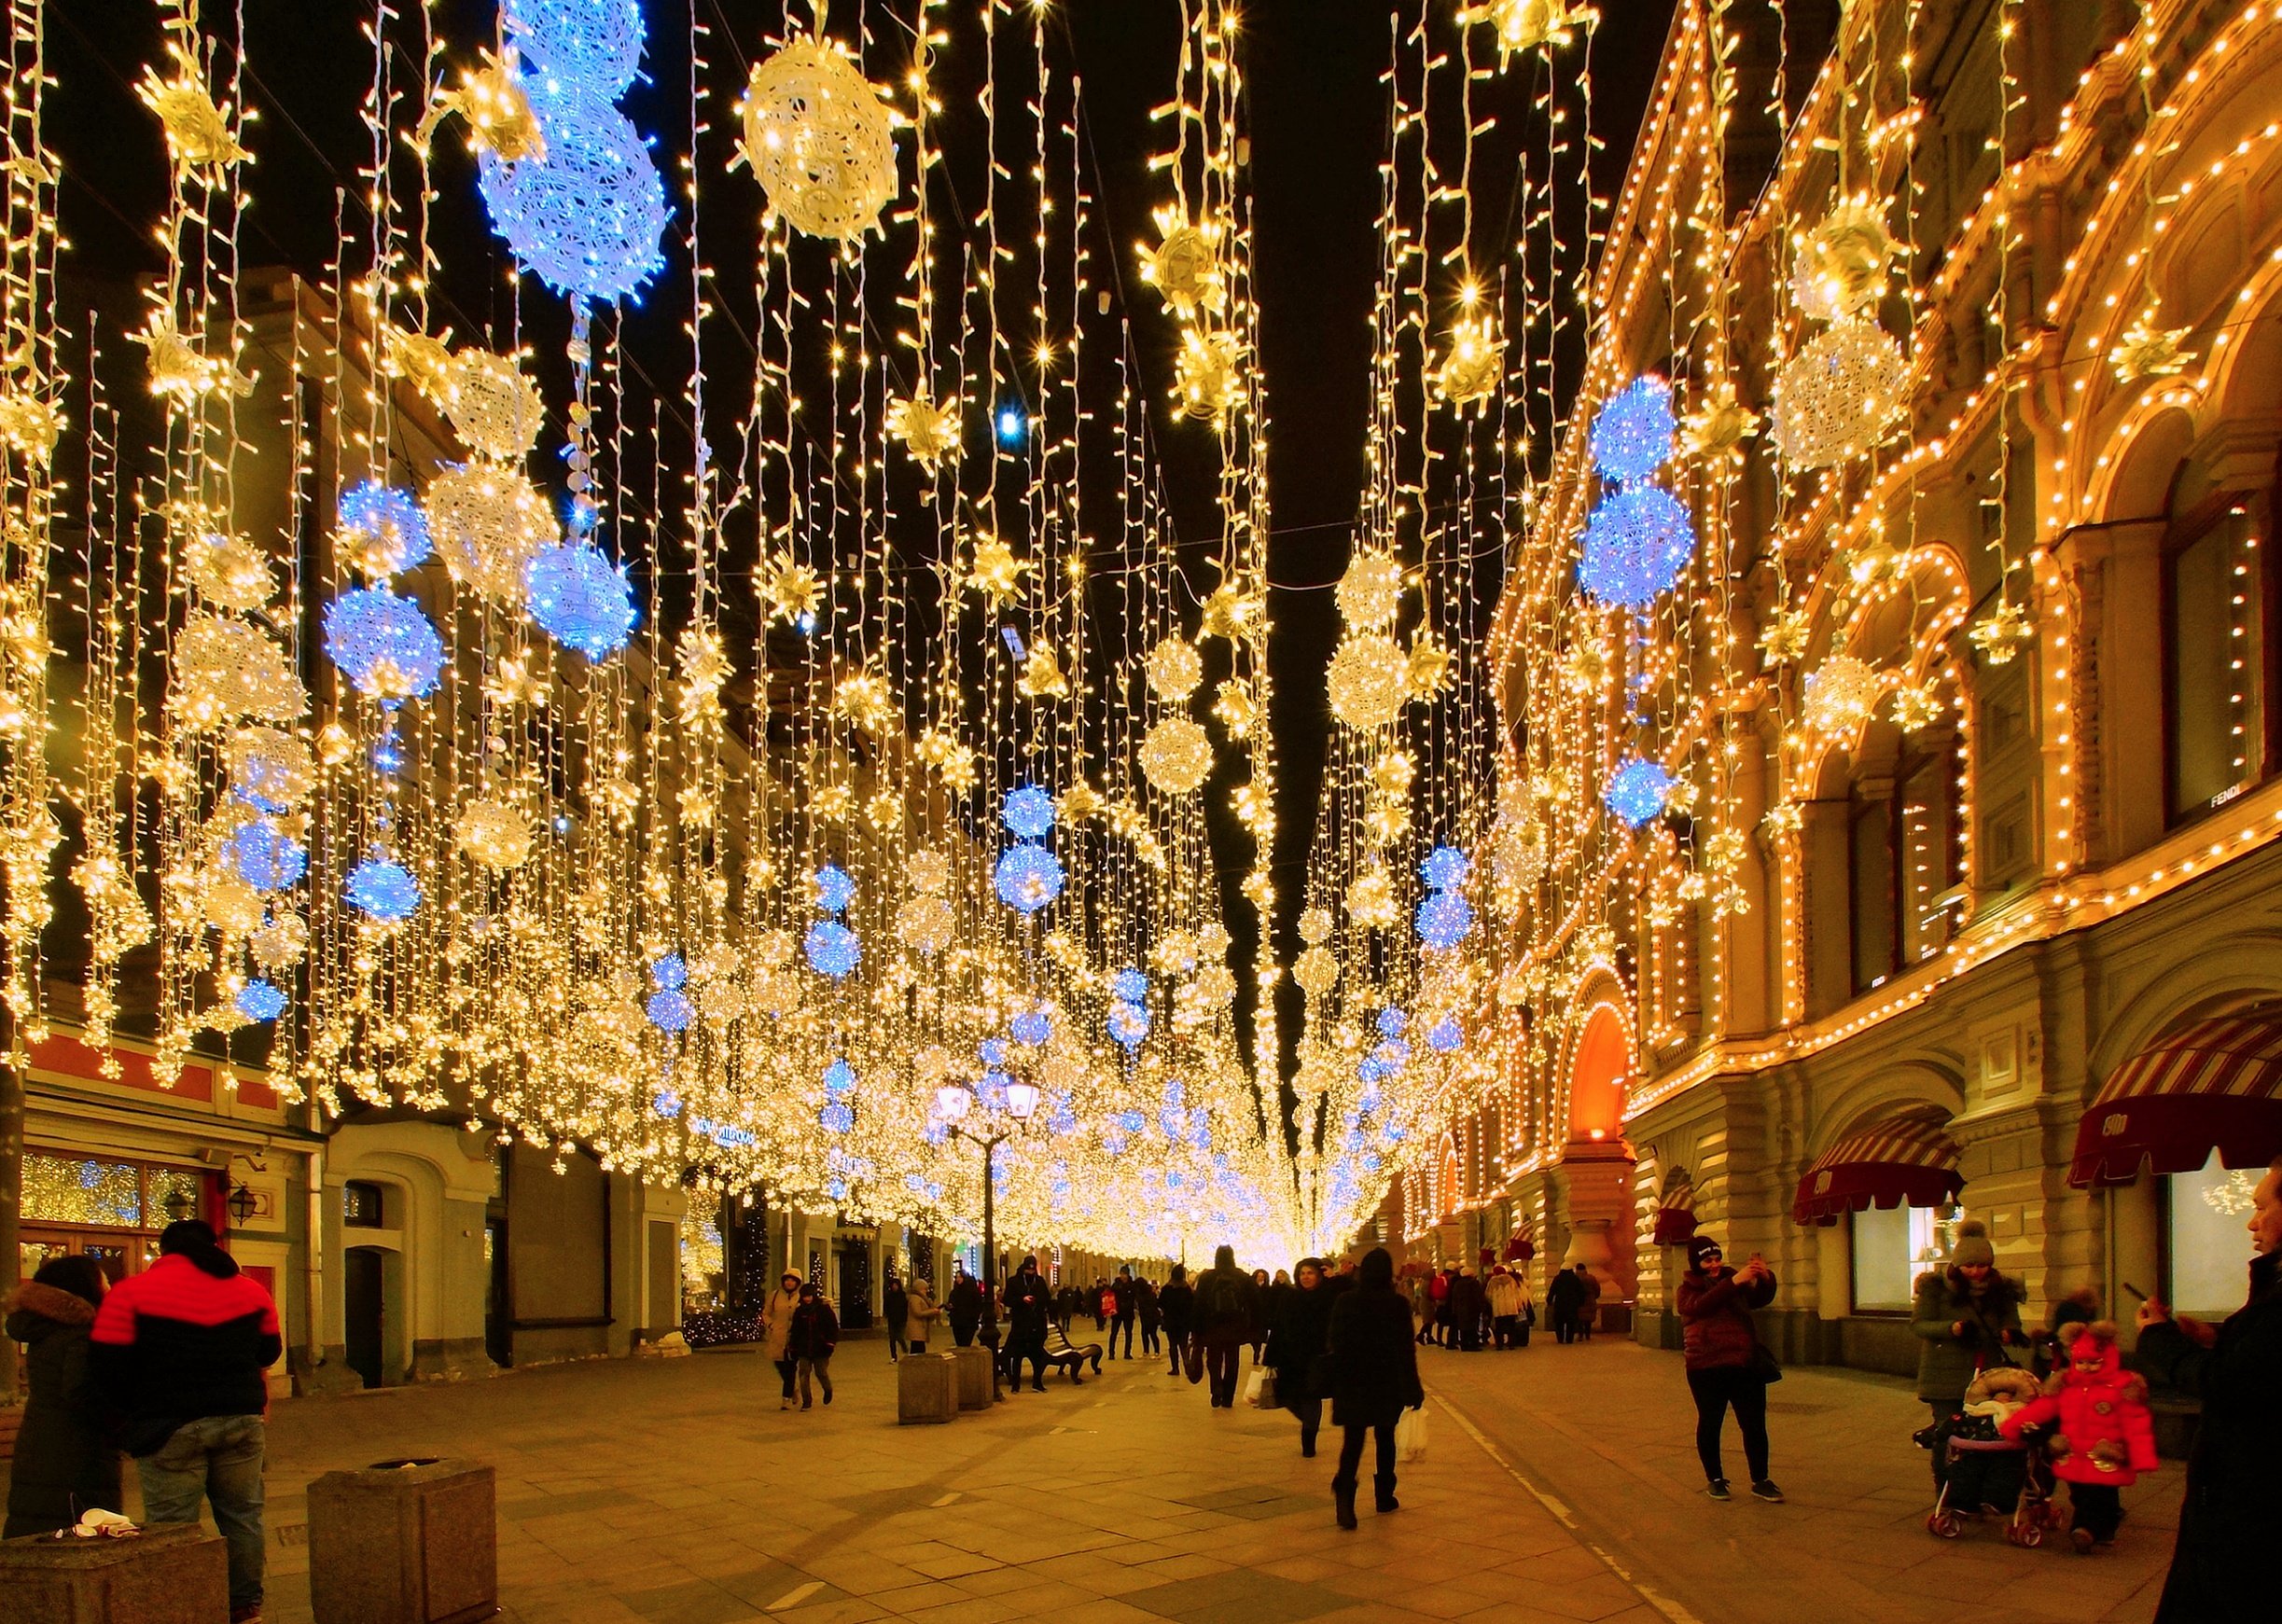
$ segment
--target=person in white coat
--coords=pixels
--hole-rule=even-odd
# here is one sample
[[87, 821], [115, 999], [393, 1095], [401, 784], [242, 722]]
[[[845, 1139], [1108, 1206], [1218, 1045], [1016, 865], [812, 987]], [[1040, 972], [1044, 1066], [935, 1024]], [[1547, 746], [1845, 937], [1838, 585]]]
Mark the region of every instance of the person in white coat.
[[783, 1383], [781, 1409], [794, 1409], [797, 1362], [790, 1354], [789, 1348], [793, 1314], [800, 1305], [800, 1275], [788, 1270], [781, 1276], [778, 1289], [772, 1293], [760, 1314], [760, 1327], [767, 1355], [775, 1365]]
[[1532, 1297], [1526, 1283], [1518, 1272], [1499, 1264], [1494, 1269], [1487, 1289], [1488, 1309], [1492, 1318], [1495, 1348], [1527, 1347]]

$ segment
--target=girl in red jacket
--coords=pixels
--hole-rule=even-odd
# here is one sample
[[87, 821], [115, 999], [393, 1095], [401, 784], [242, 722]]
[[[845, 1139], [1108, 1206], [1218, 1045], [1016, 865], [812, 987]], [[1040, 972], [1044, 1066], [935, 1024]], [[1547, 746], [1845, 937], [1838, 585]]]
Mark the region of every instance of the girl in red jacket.
[[2048, 1447], [2057, 1475], [2071, 1483], [2072, 1541], [2080, 1555], [2112, 1542], [2122, 1516], [2120, 1489], [2158, 1465], [2145, 1381], [2136, 1374], [2122, 1369], [2112, 1322], [2102, 1321], [2079, 1328], [2067, 1345], [2068, 1364], [2047, 1380], [2041, 1395], [2000, 1423], [2000, 1434], [2015, 1439], [2030, 1429], [2059, 1423]]

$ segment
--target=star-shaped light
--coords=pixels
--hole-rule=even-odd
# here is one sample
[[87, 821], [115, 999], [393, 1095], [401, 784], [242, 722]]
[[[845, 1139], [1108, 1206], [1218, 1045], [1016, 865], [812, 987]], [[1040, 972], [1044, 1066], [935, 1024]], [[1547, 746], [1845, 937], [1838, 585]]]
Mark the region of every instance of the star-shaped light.
[[1224, 230], [1217, 219], [1192, 223], [1170, 205], [1156, 210], [1152, 216], [1161, 237], [1158, 246], [1140, 245], [1142, 281], [1158, 290], [1176, 315], [1185, 321], [1193, 320], [1201, 312], [1217, 312], [1226, 305], [1227, 276], [1218, 253]]
[[1409, 698], [1417, 701], [1430, 701], [1445, 687], [1454, 658], [1449, 648], [1432, 632], [1421, 632], [1414, 639], [1409, 653], [1408, 674]]
[[1707, 459], [1734, 454], [1745, 440], [1757, 437], [1760, 418], [1741, 404], [1731, 382], [1722, 382], [1709, 392], [1682, 423], [1682, 446], [1690, 455]]
[[1005, 610], [1020, 599], [1023, 576], [1034, 566], [1029, 562], [1017, 557], [1009, 545], [993, 535], [977, 538], [973, 547], [971, 565], [966, 576], [965, 585], [983, 596], [995, 609]]
[[719, 693], [733, 669], [717, 632], [691, 626], [676, 643], [681, 687], [679, 713], [684, 724], [700, 726], [720, 720]]
[[1503, 375], [1502, 365], [1505, 342], [1489, 312], [1478, 312], [1462, 316], [1451, 328], [1449, 345], [1436, 375], [1437, 392], [1445, 402], [1462, 409], [1486, 400], [1496, 391]]
[[1034, 700], [1064, 699], [1070, 693], [1070, 682], [1051, 645], [1042, 639], [1030, 646], [1016, 681], [1017, 689], [1023, 697]]
[[932, 472], [945, 457], [955, 457], [959, 440], [958, 427], [959, 410], [958, 402], [936, 403], [923, 388], [909, 397], [895, 400], [886, 415], [887, 431], [921, 466]]
[[2156, 307], [2150, 305], [2109, 352], [2109, 359], [2119, 380], [2124, 383], [2178, 374], [2194, 357], [2182, 344], [2191, 328], [2163, 329], [2155, 326]]
[[1969, 638], [1991, 665], [2007, 665], [2034, 634], [2027, 612], [2019, 604], [2007, 600], [2001, 602], [1990, 615], [1968, 632]]
[[207, 85], [193, 48], [180, 38], [167, 46], [174, 69], [172, 78], [160, 78], [156, 69], [148, 66], [137, 90], [138, 97], [160, 119], [177, 171], [187, 175], [201, 173], [218, 185], [221, 171], [244, 160], [250, 155], [234, 138], [227, 104], [218, 104]]
[[762, 568], [756, 585], [773, 619], [798, 625], [804, 617], [813, 616], [822, 601], [823, 582], [816, 571], [792, 558], [789, 553], [778, 552]]
[[1244, 591], [1235, 582], [1224, 582], [1208, 596], [1202, 614], [1201, 635], [1233, 640], [1253, 638], [1264, 619], [1264, 600], [1260, 594]]

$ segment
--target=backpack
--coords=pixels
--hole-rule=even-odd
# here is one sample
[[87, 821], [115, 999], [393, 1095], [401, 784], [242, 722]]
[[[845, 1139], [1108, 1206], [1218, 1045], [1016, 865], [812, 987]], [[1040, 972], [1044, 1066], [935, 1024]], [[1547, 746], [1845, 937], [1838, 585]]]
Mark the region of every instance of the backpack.
[[1197, 1304], [1199, 1318], [1205, 1325], [1244, 1317], [1243, 1285], [1237, 1277], [1216, 1270], [1207, 1271], [1197, 1289]]

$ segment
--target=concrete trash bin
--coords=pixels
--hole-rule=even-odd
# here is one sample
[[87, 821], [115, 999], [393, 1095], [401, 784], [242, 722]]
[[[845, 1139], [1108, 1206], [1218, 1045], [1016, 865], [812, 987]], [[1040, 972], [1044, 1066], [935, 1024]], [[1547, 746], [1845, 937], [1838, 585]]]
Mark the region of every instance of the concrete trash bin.
[[130, 1538], [29, 1537], [0, 1542], [0, 1624], [216, 1624], [230, 1615], [225, 1542], [194, 1524], [162, 1524]]
[[493, 1467], [464, 1461], [414, 1459], [326, 1474], [308, 1486], [308, 1519], [312, 1607], [315, 1624], [467, 1624], [493, 1617], [497, 1610], [495, 1475]]
[[950, 1354], [905, 1354], [897, 1363], [898, 1391], [898, 1421], [900, 1424], [946, 1423], [955, 1418], [958, 1409], [956, 1362]]
[[952, 1355], [955, 1362], [957, 1376], [957, 1406], [962, 1410], [989, 1409], [991, 1404], [993, 1353], [989, 1348], [978, 1344], [954, 1349]]

